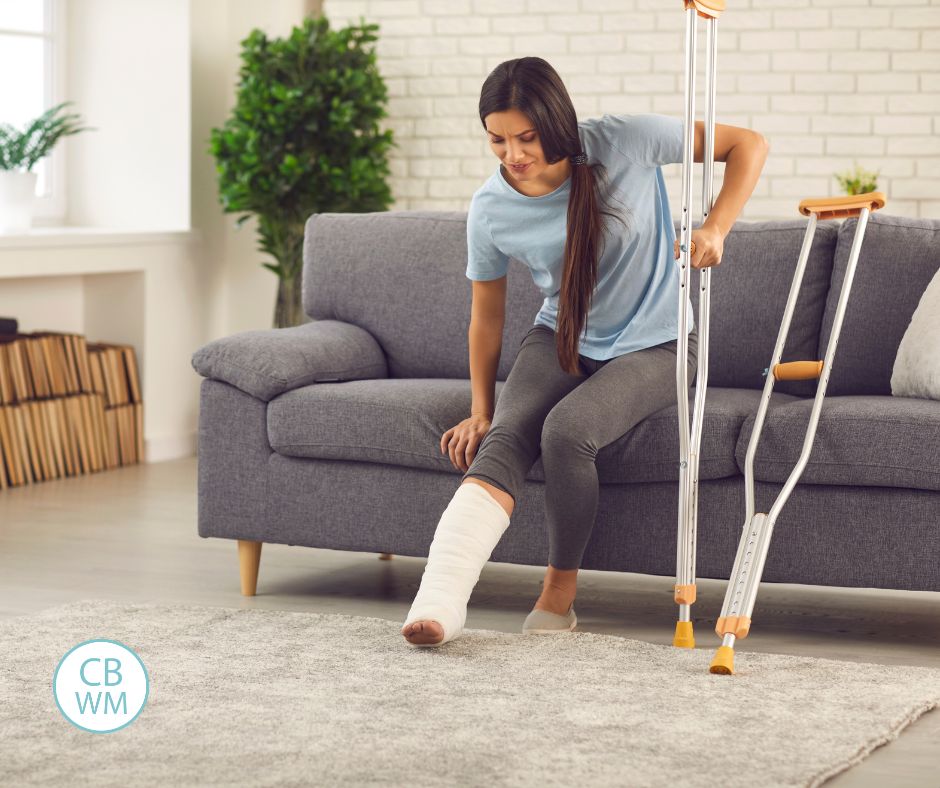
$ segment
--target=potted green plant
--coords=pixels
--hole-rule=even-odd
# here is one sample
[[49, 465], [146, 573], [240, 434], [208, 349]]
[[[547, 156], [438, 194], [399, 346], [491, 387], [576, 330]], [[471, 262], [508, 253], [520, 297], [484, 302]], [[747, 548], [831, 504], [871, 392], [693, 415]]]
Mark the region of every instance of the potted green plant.
[[876, 172], [870, 172], [860, 168], [856, 160], [853, 165], [855, 165], [854, 172], [850, 171], [833, 174], [847, 195], [864, 194], [877, 190], [877, 179], [880, 174], [880, 170]]
[[53, 107], [28, 124], [24, 131], [20, 132], [8, 123], [0, 123], [0, 232], [17, 232], [27, 230], [31, 227], [38, 174], [31, 171], [35, 164], [50, 153], [61, 137], [93, 128], [76, 126], [79, 117], [76, 113], [56, 117], [60, 110], [73, 102], [65, 101]]
[[392, 131], [380, 131], [378, 121], [386, 115], [387, 88], [377, 69], [374, 47], [376, 24], [361, 23], [332, 31], [326, 16], [308, 17], [284, 39], [270, 39], [256, 28], [241, 43], [242, 66], [234, 109], [222, 128], [212, 128], [209, 151], [215, 156], [219, 193], [224, 212], [244, 213], [236, 222], [237, 228], [254, 215], [258, 219], [259, 248], [277, 262], [262, 264], [280, 278], [273, 325], [278, 329], [307, 322], [301, 302], [302, 251], [305, 223], [311, 214], [325, 212], [369, 212], [387, 210], [393, 198], [385, 179], [389, 172], [386, 154], [393, 142]]

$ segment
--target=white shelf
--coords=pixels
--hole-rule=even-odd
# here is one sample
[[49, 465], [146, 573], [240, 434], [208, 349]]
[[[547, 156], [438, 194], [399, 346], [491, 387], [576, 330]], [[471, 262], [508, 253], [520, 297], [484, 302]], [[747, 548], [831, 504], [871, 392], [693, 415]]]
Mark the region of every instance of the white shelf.
[[169, 256], [200, 242], [202, 235], [198, 230], [137, 231], [125, 229], [86, 227], [32, 228], [28, 234], [0, 234], [0, 280], [8, 279], [143, 271], [159, 264], [160, 255], [147, 254], [165, 247]]
[[34, 227], [23, 233], [0, 233], [0, 251], [8, 249], [86, 246], [109, 246], [178, 243], [198, 240], [200, 233], [196, 229], [147, 230], [120, 229], [101, 227]]

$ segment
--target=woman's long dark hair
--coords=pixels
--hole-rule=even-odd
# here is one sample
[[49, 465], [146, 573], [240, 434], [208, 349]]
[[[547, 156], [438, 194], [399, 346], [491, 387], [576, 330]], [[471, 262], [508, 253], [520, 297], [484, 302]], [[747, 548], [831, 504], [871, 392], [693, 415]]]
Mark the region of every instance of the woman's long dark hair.
[[[571, 183], [567, 213], [567, 227], [556, 334], [556, 347], [561, 368], [570, 374], [581, 375], [578, 359], [580, 336], [585, 327], [595, 288], [603, 226], [602, 214], [622, 220], [619, 216], [600, 207], [605, 203], [606, 175], [602, 164], [571, 165]], [[575, 111], [568, 93], [559, 75], [547, 61], [538, 57], [524, 57], [502, 62], [488, 75], [482, 86], [479, 104], [479, 114], [485, 130], [485, 118], [491, 113], [517, 109], [528, 117], [536, 129], [546, 161], [551, 164], [582, 152]]]

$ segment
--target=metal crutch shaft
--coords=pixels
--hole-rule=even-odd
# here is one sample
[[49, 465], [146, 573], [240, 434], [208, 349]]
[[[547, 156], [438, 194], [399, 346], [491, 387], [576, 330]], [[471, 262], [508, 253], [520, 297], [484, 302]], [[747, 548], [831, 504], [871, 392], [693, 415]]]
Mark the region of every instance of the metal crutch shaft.
[[[810, 216], [799, 261], [795, 272], [759, 408], [749, 442], [745, 466], [747, 510], [745, 524], [716, 630], [723, 640], [710, 667], [711, 673], [730, 674], [734, 672], [734, 642], [747, 636], [775, 522], [806, 466], [810, 455], [859, 255], [870, 213], [884, 206], [885, 198], [882, 192], [872, 192], [861, 195], [805, 200], [800, 203], [800, 213]], [[841, 216], [859, 216], [845, 277], [842, 285], [824, 361], [780, 362], [818, 218], [827, 219]], [[818, 378], [817, 389], [800, 456], [768, 513], [754, 513], [753, 463], [775, 380], [800, 380]]]
[[707, 268], [700, 272], [699, 327], [699, 349], [691, 437], [689, 430], [687, 360], [688, 355], [687, 314], [690, 262], [694, 247], [691, 237], [691, 217], [692, 169], [694, 162], [694, 137], [697, 16], [705, 17], [707, 27], [706, 106], [704, 169], [702, 196], [703, 223], [710, 212], [713, 201], [713, 171], [716, 75], [717, 67], [717, 20], [724, 7], [724, 0], [683, 0], [686, 13], [685, 55], [686, 59], [685, 103], [686, 109], [682, 172], [682, 209], [680, 243], [680, 275], [677, 360], [677, 395], [680, 442], [677, 565], [674, 599], [680, 608], [673, 643], [677, 647], [694, 647], [694, 635], [690, 609], [696, 598], [695, 574], [699, 451], [701, 440], [705, 393], [707, 388], [710, 272]]

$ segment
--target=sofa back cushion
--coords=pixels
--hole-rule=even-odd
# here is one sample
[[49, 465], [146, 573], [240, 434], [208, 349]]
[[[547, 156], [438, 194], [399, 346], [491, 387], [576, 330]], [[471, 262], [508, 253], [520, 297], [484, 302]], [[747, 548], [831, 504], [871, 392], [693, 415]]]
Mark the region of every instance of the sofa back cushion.
[[[387, 357], [390, 378], [469, 378], [468, 337], [473, 284], [466, 277], [466, 212], [424, 211], [389, 211], [361, 214], [339, 213], [314, 214], [307, 220], [304, 246], [303, 307], [310, 318], [341, 320], [364, 328], [376, 338]], [[709, 385], [761, 389], [764, 382], [762, 371], [769, 363], [805, 232], [806, 220], [736, 223], [724, 243], [723, 263], [711, 272]], [[783, 361], [815, 358], [838, 229], [837, 222], [819, 222], [784, 353]], [[497, 380], [507, 379], [519, 348], [543, 301], [526, 265], [512, 258], [508, 269], [506, 323]], [[815, 381], [776, 382], [775, 390], [799, 396], [813, 396]], [[689, 279], [694, 318], [698, 326], [698, 271], [692, 270]]]
[[[770, 363], [805, 236], [807, 219], [736, 223], [724, 241], [721, 263], [710, 269], [709, 363], [708, 386], [762, 389], [766, 378], [763, 373]], [[828, 221], [817, 224], [781, 359], [781, 362], [816, 359], [819, 333], [832, 271], [832, 263], [838, 232], [838, 222]], [[776, 381], [774, 391], [804, 397], [813, 396], [816, 381]], [[699, 326], [699, 303], [700, 271], [693, 268], [689, 276], [690, 296], [695, 312], [695, 325]]]
[[[891, 395], [890, 379], [900, 343], [925, 290], [940, 267], [940, 220], [911, 218], [875, 212], [869, 215], [845, 311], [827, 388], [827, 395]], [[823, 319], [817, 359], [824, 359], [833, 326], [840, 293], [847, 271], [850, 253], [858, 222], [857, 217], [842, 221], [839, 232], [831, 284]]]
[[[473, 285], [465, 275], [467, 261], [466, 212], [389, 211], [362, 214], [336, 213], [314, 214], [306, 223], [304, 248], [303, 307], [310, 318], [342, 320], [364, 328], [375, 337], [386, 354], [390, 378], [470, 378], [468, 336]], [[507, 301], [503, 348], [496, 379], [506, 380], [520, 345], [542, 304], [542, 297], [523, 264], [511, 260], [507, 280]]]

